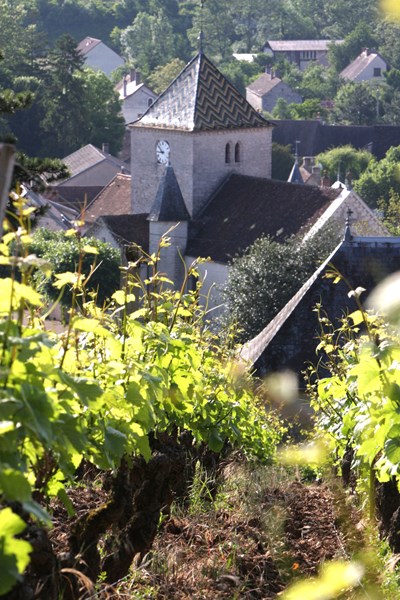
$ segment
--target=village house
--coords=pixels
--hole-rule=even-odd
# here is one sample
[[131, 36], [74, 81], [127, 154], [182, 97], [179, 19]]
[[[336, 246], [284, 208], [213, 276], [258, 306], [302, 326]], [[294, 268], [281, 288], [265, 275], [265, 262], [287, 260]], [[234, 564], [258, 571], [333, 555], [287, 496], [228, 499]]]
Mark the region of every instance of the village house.
[[142, 116], [158, 96], [145, 84], [141, 81], [141, 77], [139, 72], [133, 69], [129, 73], [125, 75], [121, 81], [115, 86], [116, 91], [118, 92], [121, 103], [123, 116], [126, 124], [128, 124], [136, 120]]
[[105, 73], [109, 78], [113, 71], [125, 64], [124, 59], [100, 40], [92, 37], [86, 37], [78, 44], [77, 49], [83, 57], [87, 66], [95, 70], [99, 70]]
[[273, 70], [268, 70], [246, 88], [246, 99], [254, 109], [260, 112], [265, 111], [271, 113], [280, 97], [290, 103], [296, 103], [298, 104], [302, 102], [302, 98], [300, 94], [292, 89], [288, 84], [284, 82], [277, 76]]
[[129, 166], [123, 161], [109, 154], [109, 149], [108, 144], [104, 144], [101, 150], [90, 143], [62, 159], [62, 162], [68, 167], [69, 173], [69, 177], [53, 184], [49, 187], [49, 191], [45, 193], [51, 199], [71, 206], [80, 212], [81, 209], [93, 200], [110, 181], [114, 178], [117, 173], [129, 173]]
[[340, 73], [340, 78], [350, 81], [358, 83], [365, 81], [373, 83], [381, 83], [385, 81], [384, 74], [388, 68], [387, 62], [384, 59], [379, 53], [373, 50], [366, 48], [344, 69]]
[[277, 60], [284, 59], [296, 65], [301, 70], [305, 70], [310, 63], [310, 61], [314, 61], [324, 66], [328, 66], [328, 52], [330, 44], [340, 44], [344, 40], [271, 40], [266, 42], [263, 48], [263, 52]]

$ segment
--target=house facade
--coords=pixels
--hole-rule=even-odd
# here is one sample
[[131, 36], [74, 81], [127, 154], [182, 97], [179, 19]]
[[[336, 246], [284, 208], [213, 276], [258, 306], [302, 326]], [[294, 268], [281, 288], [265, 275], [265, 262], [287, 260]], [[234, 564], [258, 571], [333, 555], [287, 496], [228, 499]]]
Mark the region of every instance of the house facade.
[[116, 91], [118, 92], [121, 103], [123, 116], [126, 124], [132, 123], [141, 117], [153, 103], [158, 96], [146, 85], [141, 80], [140, 73], [132, 69], [129, 74], [125, 75], [123, 79], [115, 87]]
[[266, 42], [263, 48], [263, 52], [276, 59], [284, 59], [296, 65], [301, 70], [305, 70], [312, 60], [324, 66], [328, 66], [328, 52], [330, 44], [338, 44], [343, 42], [343, 40], [271, 40]]
[[263, 74], [246, 88], [246, 100], [258, 111], [272, 112], [278, 100], [281, 98], [285, 100], [289, 103], [301, 103], [302, 99], [301, 95], [275, 75], [272, 70]]
[[113, 71], [125, 64], [124, 59], [100, 40], [92, 37], [86, 37], [78, 44], [77, 49], [83, 57], [87, 66], [95, 70], [99, 70], [105, 73], [109, 78]]
[[340, 73], [340, 78], [350, 81], [358, 83], [365, 81], [378, 84], [385, 81], [384, 74], [388, 68], [388, 64], [380, 54], [373, 50], [366, 48]]

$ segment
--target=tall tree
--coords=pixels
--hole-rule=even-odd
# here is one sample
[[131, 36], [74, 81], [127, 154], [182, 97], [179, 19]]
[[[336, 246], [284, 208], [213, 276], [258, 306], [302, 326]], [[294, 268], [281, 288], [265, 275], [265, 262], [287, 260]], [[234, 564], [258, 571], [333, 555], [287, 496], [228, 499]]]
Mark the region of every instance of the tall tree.
[[44, 133], [44, 139], [42, 144], [41, 153], [54, 156], [65, 156], [78, 147], [83, 133], [87, 132], [88, 126], [85, 113], [82, 109], [82, 101], [85, 92], [82, 77], [78, 76], [83, 72], [84, 59], [76, 49], [76, 44], [71, 36], [65, 35], [58, 39], [55, 47], [49, 54], [44, 66], [44, 91], [42, 99], [42, 105], [45, 113], [40, 125]]
[[377, 120], [377, 101], [373, 94], [371, 87], [368, 83], [357, 83], [351, 82], [343, 85], [339, 90], [335, 98], [335, 106], [334, 113], [337, 121], [344, 124], [361, 125], [369, 125], [374, 124]]
[[144, 75], [148, 76], [152, 70], [161, 65], [165, 65], [173, 59], [175, 49], [174, 44], [173, 29], [164, 12], [160, 9], [155, 16], [141, 11], [136, 17], [132, 25], [121, 32], [120, 37], [121, 46], [126, 57], [134, 66], [141, 70]]

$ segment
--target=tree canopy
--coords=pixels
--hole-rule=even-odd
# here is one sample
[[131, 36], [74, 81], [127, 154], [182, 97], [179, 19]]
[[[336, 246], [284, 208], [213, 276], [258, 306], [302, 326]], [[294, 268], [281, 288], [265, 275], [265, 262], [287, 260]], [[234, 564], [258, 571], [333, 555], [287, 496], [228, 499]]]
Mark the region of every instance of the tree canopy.
[[229, 271], [228, 279], [224, 292], [226, 307], [226, 320], [235, 324], [238, 332], [238, 338], [243, 342], [255, 336], [271, 321], [333, 249], [338, 239], [338, 233], [336, 227], [327, 227], [324, 231], [310, 239], [302, 242], [296, 237], [292, 237], [281, 243], [268, 237], [260, 238], [241, 256], [234, 259]]

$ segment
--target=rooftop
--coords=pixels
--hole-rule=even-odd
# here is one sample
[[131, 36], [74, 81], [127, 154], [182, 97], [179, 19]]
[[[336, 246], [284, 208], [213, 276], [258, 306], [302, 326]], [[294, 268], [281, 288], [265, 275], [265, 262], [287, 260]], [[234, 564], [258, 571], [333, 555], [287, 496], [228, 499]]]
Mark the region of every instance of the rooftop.
[[[228, 177], [194, 224], [190, 234], [190, 242], [186, 253], [190, 256], [210, 257], [213, 261], [228, 262], [236, 255], [243, 251], [262, 236], [270, 236], [279, 241], [299, 232], [309, 230], [341, 191], [328, 188], [321, 188], [233, 174]], [[229, 212], [225, 209], [229, 205]]]
[[383, 60], [379, 53], [366, 49], [349, 64], [346, 68], [341, 71], [340, 76], [345, 79], [353, 80], [357, 78], [378, 56]]
[[138, 121], [134, 122], [133, 127], [158, 127], [178, 129], [189, 131], [205, 131], [210, 130], [264, 127], [272, 125], [256, 111], [203, 53], [199, 53], [190, 61], [176, 78]]
[[267, 93], [277, 85], [283, 81], [272, 73], [263, 73], [260, 77], [253, 82], [245, 88], [258, 95], [262, 96]]
[[77, 46], [77, 50], [83, 55], [85, 55], [90, 51], [96, 46], [101, 43], [101, 40], [94, 38], [88, 36], [88, 37], [84, 38]]
[[272, 51], [276, 52], [283, 51], [306, 51], [310, 50], [321, 51], [327, 51], [330, 44], [334, 43], [335, 44], [342, 43], [344, 40], [271, 40], [266, 42], [266, 46], [268, 45]]

